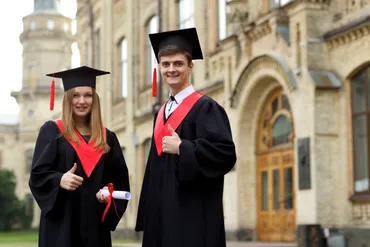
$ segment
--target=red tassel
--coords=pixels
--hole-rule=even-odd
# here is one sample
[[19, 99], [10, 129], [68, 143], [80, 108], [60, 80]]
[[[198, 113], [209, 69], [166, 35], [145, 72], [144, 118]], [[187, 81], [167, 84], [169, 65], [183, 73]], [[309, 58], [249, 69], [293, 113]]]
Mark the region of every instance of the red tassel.
[[50, 97], [50, 110], [52, 111], [54, 110], [54, 106], [55, 90], [55, 86], [54, 77], [51, 84]]
[[157, 96], [157, 77], [156, 68], [154, 68], [153, 71], [152, 86], [152, 96], [155, 97]]

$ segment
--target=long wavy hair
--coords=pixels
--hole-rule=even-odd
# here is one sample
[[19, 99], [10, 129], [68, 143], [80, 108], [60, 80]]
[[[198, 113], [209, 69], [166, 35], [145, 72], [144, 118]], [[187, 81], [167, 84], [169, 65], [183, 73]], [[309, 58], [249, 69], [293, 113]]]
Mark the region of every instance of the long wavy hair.
[[[92, 87], [92, 95], [93, 101], [92, 100], [91, 112], [87, 116], [86, 120], [91, 129], [91, 136], [90, 141], [95, 141], [95, 148], [100, 151], [108, 152], [110, 148], [106, 142], [106, 138], [104, 134], [104, 126], [102, 120], [100, 104], [99, 96]], [[64, 132], [64, 136], [68, 139], [74, 142], [78, 145], [81, 144], [75, 131], [75, 123], [73, 111], [72, 102], [74, 95], [75, 89], [73, 88], [64, 93], [62, 105], [62, 120]]]

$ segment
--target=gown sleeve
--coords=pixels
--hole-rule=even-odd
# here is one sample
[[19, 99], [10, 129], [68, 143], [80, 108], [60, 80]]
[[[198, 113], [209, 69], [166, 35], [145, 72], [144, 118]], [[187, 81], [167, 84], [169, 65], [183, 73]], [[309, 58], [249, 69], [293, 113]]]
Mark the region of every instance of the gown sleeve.
[[[109, 163], [104, 165], [108, 168], [105, 172], [103, 181], [103, 186], [107, 186], [108, 183], [113, 183], [114, 187], [114, 190], [121, 191], [125, 191], [130, 192], [129, 175], [128, 169], [126, 164], [120, 144], [115, 134], [111, 131], [112, 139], [112, 145], [110, 145], [111, 149], [111, 155], [107, 161]], [[120, 199], [118, 200], [114, 199], [116, 210], [114, 207], [113, 200], [104, 221], [109, 227], [111, 231], [115, 231], [120, 219], [125, 212], [129, 201]], [[117, 216], [117, 212], [120, 217]]]
[[56, 125], [52, 121], [48, 121], [41, 127], [37, 138], [33, 156], [31, 172], [30, 171], [29, 186], [31, 191], [41, 210], [42, 214], [46, 215], [55, 205], [60, 187], [60, 181], [63, 173], [56, 171], [55, 166], [55, 161], [57, 154], [57, 141], [58, 131]]
[[182, 139], [180, 146], [180, 153], [178, 159], [178, 177], [180, 183], [188, 183], [192, 181], [196, 175], [200, 173], [204, 176], [210, 178], [215, 178], [223, 176], [231, 170], [235, 164], [236, 160], [236, 155], [235, 146], [232, 137], [231, 129], [228, 117], [224, 109], [213, 100], [207, 100], [201, 107], [200, 112], [195, 121], [195, 140], [190, 140]]

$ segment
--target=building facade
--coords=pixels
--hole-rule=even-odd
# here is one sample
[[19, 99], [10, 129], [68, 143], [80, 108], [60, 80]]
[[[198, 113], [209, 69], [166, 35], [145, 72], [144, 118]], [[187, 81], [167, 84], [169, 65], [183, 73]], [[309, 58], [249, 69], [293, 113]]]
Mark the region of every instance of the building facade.
[[[160, 97], [151, 98], [151, 72], [155, 62], [148, 37], [149, 33], [196, 26], [204, 55], [204, 61], [196, 61], [190, 81], [197, 90], [214, 98], [226, 109], [230, 119], [238, 157], [236, 167], [226, 176], [224, 197], [225, 221], [228, 239], [293, 242], [297, 240], [296, 230], [303, 226], [321, 225], [331, 235], [345, 235], [350, 247], [361, 246], [370, 242], [370, 193], [369, 128], [370, 36], [370, 2], [365, 0], [196, 0], [92, 0], [78, 1], [77, 18], [77, 41], [81, 56], [81, 65], [87, 65], [110, 71], [112, 75], [99, 78], [97, 83], [105, 125], [117, 134], [129, 168], [133, 197], [116, 233], [133, 236], [139, 195], [152, 133], [153, 117], [153, 104], [164, 103], [168, 96], [168, 88], [163, 84]], [[23, 151], [33, 145], [39, 123], [28, 130], [25, 125], [32, 100], [23, 88], [16, 96], [21, 110], [18, 138]], [[49, 118], [46, 101], [34, 101], [44, 119]], [[58, 50], [57, 55], [70, 54], [68, 50]], [[47, 44], [46, 40], [40, 40], [37, 45]], [[47, 72], [61, 69], [56, 65]], [[49, 81], [40, 73], [39, 80]], [[18, 164], [27, 163], [20, 156]]]

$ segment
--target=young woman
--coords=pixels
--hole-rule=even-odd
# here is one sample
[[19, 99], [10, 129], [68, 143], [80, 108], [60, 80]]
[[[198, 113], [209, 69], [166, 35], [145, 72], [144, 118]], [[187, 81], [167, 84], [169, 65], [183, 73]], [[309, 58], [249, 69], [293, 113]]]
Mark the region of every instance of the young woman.
[[58, 120], [45, 122], [41, 128], [36, 143], [29, 183], [30, 188], [41, 210], [41, 214], [39, 230], [39, 247], [112, 247], [110, 231], [114, 231], [127, 207], [127, 201], [106, 198], [98, 191], [102, 188], [109, 185], [109, 189], [130, 191], [128, 170], [122, 153], [120, 144], [115, 134], [103, 126], [100, 107], [99, 98], [95, 90], [96, 76], [110, 73], [83, 66], [82, 67], [47, 75], [62, 79], [65, 93], [63, 98], [62, 113], [62, 118]]

